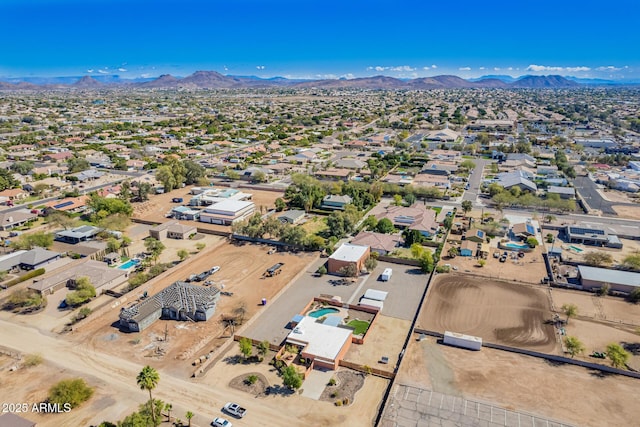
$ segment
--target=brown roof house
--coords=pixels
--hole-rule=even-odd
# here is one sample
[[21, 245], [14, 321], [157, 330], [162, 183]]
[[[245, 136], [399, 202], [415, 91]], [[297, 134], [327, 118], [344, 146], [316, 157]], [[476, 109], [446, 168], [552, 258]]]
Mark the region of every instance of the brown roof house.
[[150, 229], [149, 232], [149, 236], [158, 240], [162, 240], [166, 238], [182, 240], [185, 240], [197, 233], [197, 226], [182, 224], [176, 220], [172, 220], [158, 225]]
[[394, 235], [372, 232], [360, 232], [351, 242], [352, 244], [366, 246], [370, 247], [371, 251], [376, 252], [381, 255], [385, 255], [395, 250], [396, 247], [402, 242], [402, 238], [398, 235]]
[[398, 206], [389, 206], [382, 212], [375, 217], [378, 219], [387, 218], [392, 221], [395, 227], [399, 228], [419, 231], [425, 237], [430, 238], [437, 233], [439, 225], [436, 220], [436, 212], [428, 207], [417, 203], [410, 207]]
[[23, 225], [29, 221], [37, 218], [37, 214], [33, 213], [27, 209], [14, 210], [16, 211], [4, 212], [0, 213], [0, 230], [9, 230], [15, 227]]

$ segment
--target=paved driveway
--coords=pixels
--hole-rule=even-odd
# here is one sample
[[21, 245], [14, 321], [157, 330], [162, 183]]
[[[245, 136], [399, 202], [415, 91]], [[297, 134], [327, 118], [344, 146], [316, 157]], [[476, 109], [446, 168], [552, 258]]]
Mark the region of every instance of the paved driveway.
[[587, 177], [579, 176], [581, 177], [576, 177], [573, 183], [576, 189], [587, 203], [591, 209], [596, 209], [601, 210], [604, 214], [617, 215], [616, 211], [612, 207], [612, 203], [604, 199], [597, 190], [597, 186], [592, 180]]
[[491, 163], [491, 160], [485, 159], [472, 159], [476, 166], [469, 177], [468, 186], [469, 184], [469, 190], [466, 190], [463, 196], [463, 200], [472, 201], [475, 205], [477, 197], [480, 193], [480, 185], [482, 181], [483, 172], [485, 167]]

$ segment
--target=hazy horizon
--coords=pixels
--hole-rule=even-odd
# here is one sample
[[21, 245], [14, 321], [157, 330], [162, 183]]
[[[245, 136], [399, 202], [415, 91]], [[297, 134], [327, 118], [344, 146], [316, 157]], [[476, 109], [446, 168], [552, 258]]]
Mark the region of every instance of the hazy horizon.
[[602, 2], [586, 0], [579, 3], [542, 0], [533, 4], [520, 4], [499, 0], [489, 5], [463, 0], [452, 6], [411, 1], [385, 2], [380, 0], [344, 2], [329, 0], [315, 2], [243, 0], [221, 3], [199, 0], [170, 1], [152, 0], [4, 0], [0, 6], [5, 23], [0, 29], [0, 38], [12, 41], [5, 44], [0, 65], [0, 76], [6, 78], [99, 75], [117, 75], [130, 79], [168, 74], [186, 76], [198, 70], [214, 70], [226, 75], [253, 75], [264, 78], [279, 76], [295, 79], [349, 78], [382, 75], [399, 78], [411, 78], [450, 74], [468, 79], [488, 75], [556, 75], [613, 80], [640, 79], [640, 58], [636, 53], [640, 35], [636, 28], [640, 5], [632, 0], [622, 0], [613, 8], [603, 7]]

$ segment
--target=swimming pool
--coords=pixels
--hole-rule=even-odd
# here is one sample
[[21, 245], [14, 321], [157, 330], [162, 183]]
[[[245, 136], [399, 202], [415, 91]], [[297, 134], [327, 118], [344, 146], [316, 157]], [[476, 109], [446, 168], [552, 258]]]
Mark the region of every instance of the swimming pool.
[[582, 250], [581, 248], [571, 245], [568, 247], [573, 250], [578, 253], [579, 253], [583, 252], [583, 248]]
[[334, 308], [321, 308], [323, 309], [316, 310], [312, 312], [308, 313], [308, 316], [316, 318], [319, 318], [326, 315], [331, 314], [338, 313], [339, 311], [338, 309]]
[[140, 262], [139, 260], [135, 259], [130, 259], [130, 260], [123, 264], [118, 267], [118, 269], [124, 269], [122, 270], [128, 269], [139, 264]]
[[506, 248], [513, 249], [517, 250], [530, 249], [530, 246], [527, 244], [520, 244], [513, 242], [509, 242], [505, 244], [502, 245]]

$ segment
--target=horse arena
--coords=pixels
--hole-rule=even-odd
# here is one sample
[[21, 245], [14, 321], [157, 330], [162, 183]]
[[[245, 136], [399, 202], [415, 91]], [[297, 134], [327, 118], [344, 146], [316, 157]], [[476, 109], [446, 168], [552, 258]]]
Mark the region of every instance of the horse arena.
[[532, 350], [547, 353], [557, 353], [559, 346], [553, 325], [549, 321], [553, 316], [550, 307], [550, 301], [546, 290], [529, 285], [489, 280], [483, 278], [456, 274], [446, 274], [435, 278], [431, 284], [427, 301], [420, 315], [417, 327], [438, 332], [451, 331], [480, 337], [486, 342]]

